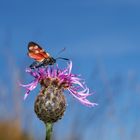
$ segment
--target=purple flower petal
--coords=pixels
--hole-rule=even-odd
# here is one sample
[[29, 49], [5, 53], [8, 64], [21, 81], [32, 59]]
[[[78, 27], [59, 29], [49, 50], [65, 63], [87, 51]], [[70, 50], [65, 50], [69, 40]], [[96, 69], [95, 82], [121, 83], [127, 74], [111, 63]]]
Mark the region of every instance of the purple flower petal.
[[74, 97], [78, 100], [83, 104], [89, 107], [92, 107], [98, 104], [94, 103], [93, 103], [84, 98], [84, 99], [77, 96], [76, 97], [76, 93], [75, 95], [70, 89], [68, 89], [69, 91], [72, 95]]
[[25, 85], [21, 84], [19, 85], [26, 88], [26, 92], [24, 98], [25, 99], [26, 99], [30, 92], [31, 91], [35, 89], [36, 88], [39, 81], [39, 79], [35, 79], [34, 81], [29, 84]]
[[68, 75], [72, 74], [71, 73], [72, 67], [72, 61], [70, 61], [70, 63], [68, 65]]

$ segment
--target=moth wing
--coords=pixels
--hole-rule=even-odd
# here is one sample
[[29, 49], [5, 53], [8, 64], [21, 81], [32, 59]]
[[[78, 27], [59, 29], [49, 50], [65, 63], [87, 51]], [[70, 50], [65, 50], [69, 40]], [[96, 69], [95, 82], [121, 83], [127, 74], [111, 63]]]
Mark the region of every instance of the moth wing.
[[41, 62], [42, 61], [45, 59], [48, 59], [46, 58], [50, 57], [50, 55], [44, 51], [45, 50], [41, 48], [37, 43], [33, 42], [29, 42], [28, 47], [28, 52], [29, 50], [28, 55], [28, 56], [36, 60], [37, 61]]

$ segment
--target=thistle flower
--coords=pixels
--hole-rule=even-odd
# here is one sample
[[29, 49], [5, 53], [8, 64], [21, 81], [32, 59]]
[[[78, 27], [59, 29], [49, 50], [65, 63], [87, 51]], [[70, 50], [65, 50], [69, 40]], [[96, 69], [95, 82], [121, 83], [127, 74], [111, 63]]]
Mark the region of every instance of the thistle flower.
[[92, 107], [98, 104], [94, 103], [93, 103], [87, 100], [86, 98], [94, 93], [89, 93], [89, 87], [88, 89], [83, 80], [84, 79], [79, 78], [79, 75], [76, 75], [71, 73], [72, 67], [72, 62], [71, 60], [68, 64], [67, 68], [66, 68], [62, 70], [57, 67], [59, 66], [54, 66], [35, 69], [33, 70], [29, 68], [25, 71], [29, 73], [35, 78], [31, 83], [26, 85], [20, 84], [21, 86], [26, 88], [26, 92], [24, 98], [25, 100], [31, 91], [35, 89], [37, 87], [38, 83], [40, 83], [42, 87], [48, 87], [49, 84], [56, 84], [56, 87], [60, 89], [67, 90], [69, 91], [71, 95], [79, 101], [86, 106], [91, 107]]
[[62, 69], [58, 68], [58, 65], [54, 66], [50, 66], [34, 69], [29, 69], [31, 68], [26, 69], [26, 73], [27, 72], [34, 77], [34, 79], [31, 83], [26, 85], [21, 84], [19, 85], [27, 89], [26, 90], [24, 97], [25, 100], [32, 90], [33, 90], [37, 87], [38, 83], [41, 85], [41, 89], [38, 95], [37, 96], [34, 106], [34, 110], [40, 120], [41, 120], [46, 124], [48, 136], [47, 134], [45, 138], [50, 137], [52, 130], [52, 124], [62, 118], [66, 108], [66, 101], [63, 93], [64, 93], [65, 90], [68, 90], [71, 95], [84, 105], [90, 107], [97, 105], [98, 104], [90, 102], [87, 98], [89, 96], [93, 94], [89, 93], [89, 89], [85, 84], [84, 80], [81, 79], [79, 75], [76, 75], [71, 73], [72, 67], [72, 61], [70, 61], [65, 69]]

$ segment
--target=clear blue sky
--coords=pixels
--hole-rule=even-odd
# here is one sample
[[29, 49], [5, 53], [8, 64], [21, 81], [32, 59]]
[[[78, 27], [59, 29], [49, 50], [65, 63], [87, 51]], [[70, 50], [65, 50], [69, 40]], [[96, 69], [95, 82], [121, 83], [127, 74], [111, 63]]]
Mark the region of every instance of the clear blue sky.
[[[100, 88], [104, 89], [104, 86], [93, 77], [91, 77], [95, 68], [99, 66], [100, 71], [98, 71], [101, 78], [105, 76], [108, 80], [117, 75], [121, 75], [125, 82], [127, 83], [129, 76], [136, 75], [138, 80], [135, 79], [135, 86], [137, 82], [139, 88], [140, 70], [140, 66], [139, 62], [140, 58], [140, 1], [136, 0], [109, 0], [105, 1], [101, 0], [61, 0], [57, 1], [39, 0], [41, 1], [33, 0], [15, 0], [11, 1], [5, 0], [0, 0], [0, 52], [1, 58], [5, 58], [8, 56], [13, 55], [16, 60], [16, 66], [24, 68], [32, 62], [27, 56], [27, 43], [32, 40], [37, 42], [43, 46], [50, 53], [54, 56], [64, 47], [66, 47], [66, 51], [61, 54], [61, 55], [72, 59], [74, 64], [73, 72], [82, 74], [91, 88], [95, 89], [98, 95], [97, 101], [101, 106], [93, 109], [98, 112], [98, 108], [101, 111], [104, 106], [102, 102], [106, 96]], [[120, 94], [118, 98], [113, 100], [116, 108], [116, 120], [121, 120], [122, 118], [121, 113], [119, 109], [127, 104], [131, 107], [132, 101], [130, 101], [133, 91], [126, 90]], [[127, 137], [132, 128], [133, 129], [131, 124], [134, 120], [137, 109], [137, 105], [140, 100], [140, 96], [136, 97], [133, 101], [135, 106], [130, 108], [135, 111], [130, 112], [127, 125], [120, 122], [120, 124], [126, 129]], [[115, 133], [117, 126], [116, 124], [112, 130], [113, 123], [107, 120], [105, 124], [109, 129], [105, 132], [110, 136], [103, 139], [108, 140], [112, 140], [114, 136], [119, 140], [117, 133]], [[0, 63], [5, 70], [1, 69], [1, 76], [3, 80], [8, 78], [7, 62], [5, 63], [3, 59], [1, 59]], [[66, 114], [64, 121], [71, 122], [66, 119], [68, 117]], [[102, 111], [102, 117], [107, 115]], [[35, 95], [30, 97], [32, 102]], [[110, 127], [113, 132], [109, 135]], [[92, 110], [87, 110], [88, 114]], [[64, 124], [62, 119], [62, 129]], [[82, 105], [78, 104], [76, 105], [80, 107]], [[30, 102], [29, 98], [26, 102]], [[112, 94], [117, 98], [117, 95]], [[93, 136], [99, 135], [98, 133]], [[22, 69], [22, 70], [24, 74], [24, 69]], [[93, 127], [90, 132], [94, 129]]]

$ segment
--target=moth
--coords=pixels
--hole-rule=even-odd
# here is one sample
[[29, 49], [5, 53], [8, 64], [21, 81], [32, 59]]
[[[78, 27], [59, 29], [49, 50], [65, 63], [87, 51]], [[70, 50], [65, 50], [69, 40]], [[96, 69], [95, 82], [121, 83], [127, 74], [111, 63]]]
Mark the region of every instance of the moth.
[[56, 58], [54, 58], [39, 45], [37, 43], [33, 42], [29, 42], [28, 45], [28, 56], [31, 58], [35, 60], [30, 66], [31, 69], [40, 68], [38, 67], [44, 66], [51, 65], [55, 64], [57, 59], [69, 60], [70, 59], [59, 57], [55, 59]]

